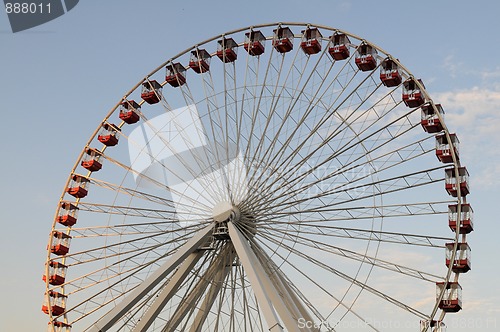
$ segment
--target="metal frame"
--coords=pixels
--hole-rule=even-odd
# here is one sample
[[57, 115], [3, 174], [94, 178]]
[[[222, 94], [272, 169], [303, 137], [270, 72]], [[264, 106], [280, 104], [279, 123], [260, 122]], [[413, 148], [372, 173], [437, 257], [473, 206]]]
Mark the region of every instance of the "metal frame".
[[[133, 330], [145, 331], [187, 280], [194, 284], [163, 330], [179, 326], [186, 315], [194, 322], [189, 331], [200, 332], [216, 302], [220, 305], [234, 270], [229, 265], [218, 270], [225, 259], [239, 258], [256, 298], [255, 308], [248, 306], [245, 310], [257, 312], [251, 319], [261, 321], [261, 313], [272, 331], [296, 331], [298, 317], [310, 321], [321, 319], [322, 315], [284, 272], [284, 267], [276, 265], [273, 258], [288, 261], [276, 248], [286, 249], [297, 258], [308, 258], [296, 246], [355, 261], [407, 277], [433, 283], [440, 281], [458, 281], [459, 275], [449, 268], [443, 277], [409, 265], [379, 259], [375, 254], [350, 250], [333, 242], [353, 239], [361, 243], [384, 243], [408, 248], [433, 247], [440, 251], [445, 243], [454, 241], [452, 260], [456, 255], [458, 243], [466, 241], [466, 235], [458, 232], [452, 237], [420, 233], [387, 231], [370, 228], [336, 226], [336, 222], [415, 218], [447, 214], [443, 207], [451, 203], [458, 204], [458, 215], [467, 201], [458, 188], [457, 200], [384, 203], [381, 196], [388, 194], [402, 195], [415, 189], [442, 182], [442, 166], [406, 171], [406, 165], [433, 152], [432, 136], [406, 141], [384, 153], [379, 152], [419, 125], [410, 118], [418, 112], [418, 108], [400, 112], [394, 97], [396, 89], [382, 90], [377, 82], [377, 69], [360, 75], [351, 64], [356, 50], [365, 40], [348, 32], [320, 25], [292, 22], [283, 22], [242, 28], [203, 41], [167, 60], [134, 86], [110, 111], [90, 138], [71, 171], [59, 201], [75, 204], [83, 215], [93, 213], [130, 218], [136, 222], [95, 227], [82, 223], [62, 229], [54, 220], [51, 229], [61, 231], [78, 241], [94, 237], [112, 239], [109, 243], [59, 257], [47, 252], [47, 261], [54, 260], [72, 265], [100, 264], [108, 258], [117, 260], [114, 264], [123, 267], [107, 276], [106, 269], [114, 270], [114, 265], [96, 267], [87, 273], [71, 277], [61, 286], [46, 285], [46, 290], [56, 290], [70, 298], [106, 281], [109, 285], [95, 295], [105, 298], [95, 312], [107, 310], [89, 331], [106, 331], [126, 313], [149, 308]], [[210, 254], [197, 248], [208, 238], [213, 227], [211, 220], [201, 217], [182, 227], [171, 227], [177, 220], [174, 201], [139, 188], [128, 188], [125, 183], [112, 183], [99, 178], [99, 173], [81, 173], [94, 188], [141, 201], [152, 207], [118, 205], [113, 202], [97, 202], [68, 198], [65, 191], [72, 176], [79, 173], [78, 167], [87, 149], [93, 146], [102, 124], [112, 124], [120, 105], [168, 64], [181, 59], [195, 49], [229, 36], [276, 26], [303, 27], [343, 33], [351, 39], [351, 57], [336, 63], [328, 56], [329, 36], [322, 38], [328, 44], [319, 54], [309, 57], [296, 50], [285, 55], [267, 47], [264, 55], [256, 58], [241, 51], [236, 62], [222, 64], [223, 92], [217, 89], [216, 63], [212, 64], [209, 72], [197, 75], [197, 85], [192, 84], [193, 76], [177, 89], [179, 98], [189, 105], [200, 103], [206, 108], [206, 119], [212, 126], [206, 135], [211, 141], [225, 141], [214, 155], [220, 161], [222, 149], [228, 156], [230, 140], [238, 146], [248, 143], [241, 151], [247, 163], [256, 169], [266, 168], [266, 173], [258, 174], [249, 167], [249, 186], [255, 188], [237, 208], [258, 216], [258, 226], [249, 227], [248, 213], [242, 213], [242, 221], [229, 222], [229, 240], [218, 241], [217, 258], [199, 263]], [[311, 259], [317, 269], [326, 271], [421, 318], [443, 320], [445, 314], [436, 304], [444, 297], [442, 293], [430, 314], [420, 312], [374, 287], [364, 280], [344, 274], [341, 267], [331, 266], [320, 260]], [[137, 286], [133, 286], [130, 291], [107, 298], [103, 294], [167, 256], [168, 261]], [[113, 157], [105, 152], [109, 147], [103, 146], [98, 150], [104, 163], [145, 179], [176, 194], [182, 194], [150, 177], [139, 174], [125, 161]], [[350, 169], [372, 168], [374, 172], [305, 197], [306, 190], [346, 175]], [[94, 312], [80, 310], [91, 297], [71, 305], [63, 315], [55, 317], [49, 311], [49, 320], [76, 324]], [[378, 52], [378, 61], [390, 57], [400, 69], [403, 79], [415, 78], [402, 64], [381, 48], [370, 43]], [[315, 283], [314, 277], [305, 271], [303, 277], [361, 320], [353, 308]], [[339, 143], [329, 154], [320, 155], [316, 164], [305, 171], [315, 153], [331, 142]], [[324, 166], [330, 166], [335, 159], [343, 166], [311, 179], [309, 174]], [[319, 135], [323, 140], [318, 148], [301, 149]], [[422, 84], [414, 80], [431, 106], [436, 107]], [[461, 165], [452, 148], [453, 167], [456, 176]], [[125, 129], [118, 132], [121, 142], [132, 142]], [[188, 173], [195, 175], [194, 166], [183, 160], [182, 164]], [[441, 113], [437, 113], [448, 141], [450, 136]], [[164, 96], [159, 96], [166, 112], [173, 110]], [[208, 186], [200, 195], [217, 196], [215, 190]], [[269, 110], [265, 122], [257, 122], [263, 109]], [[196, 212], [202, 216], [211, 206], [198, 206]], [[372, 189], [352, 198], [349, 193], [368, 188]], [[395, 176], [383, 176], [394, 169], [404, 170]], [[196, 161], [210, 160], [206, 150]], [[165, 137], [160, 137], [166, 147], [175, 148]], [[166, 281], [170, 278], [158, 293], [148, 295]], [[144, 123], [148, 120], [147, 114], [137, 111]], [[391, 138], [377, 142], [377, 138], [388, 133]], [[231, 194], [238, 195], [244, 190], [241, 185]], [[159, 133], [160, 129], [149, 124], [149, 130]], [[199, 203], [192, 197], [186, 207]], [[155, 255], [149, 261], [144, 258], [149, 252]], [[127, 263], [135, 259], [139, 261], [128, 268]], [[288, 121], [293, 121], [297, 126], [290, 129]], [[353, 133], [349, 139], [341, 138], [347, 133]], [[245, 63], [241, 71], [235, 63]], [[239, 84], [238, 77], [243, 77], [243, 88]], [[306, 126], [308, 132], [304, 135], [300, 129]], [[300, 40], [301, 34], [295, 34], [294, 41]], [[123, 122], [116, 128], [127, 129]], [[110, 311], [111, 304], [121, 302]], [[287, 60], [294, 64], [286, 69]], [[278, 115], [281, 123], [273, 123]], [[341, 84], [341, 93], [334, 92]], [[227, 251], [234, 246], [235, 254]], [[328, 199], [339, 195], [339, 200]], [[326, 123], [339, 123], [328, 127]], [[106, 275], [96, 279], [96, 274]]]

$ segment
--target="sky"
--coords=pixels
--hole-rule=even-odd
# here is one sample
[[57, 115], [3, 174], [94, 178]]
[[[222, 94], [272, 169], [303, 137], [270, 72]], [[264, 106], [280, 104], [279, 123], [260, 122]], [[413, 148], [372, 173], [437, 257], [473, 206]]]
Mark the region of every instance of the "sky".
[[500, 267], [498, 263], [496, 218], [500, 184], [500, 150], [497, 143], [500, 139], [500, 66], [498, 62], [500, 25], [497, 16], [500, 11], [500, 2], [487, 0], [465, 1], [350, 1], [318, 0], [256, 1], [224, 0], [202, 1], [163, 1], [159, 0], [97, 1], [83, 1], [62, 17], [30, 30], [12, 34], [6, 14], [0, 12], [0, 99], [4, 128], [0, 131], [2, 160], [0, 164], [0, 218], [3, 228], [0, 232], [1, 266], [0, 289], [4, 297], [0, 304], [0, 331], [44, 331], [47, 319], [40, 310], [44, 288], [41, 278], [50, 228], [57, 203], [67, 177], [87, 139], [114, 104], [137, 82], [166, 59], [199, 42], [227, 31], [255, 24], [287, 21], [316, 23], [346, 30], [378, 45], [397, 58], [416, 76], [421, 77], [434, 101], [444, 106], [448, 127], [458, 133], [461, 143], [461, 160], [471, 174], [471, 202], [475, 212], [475, 231], [468, 239], [472, 249], [473, 269], [460, 279], [464, 292], [464, 311], [447, 317], [448, 331], [498, 331], [500, 327], [500, 288], [497, 284]]

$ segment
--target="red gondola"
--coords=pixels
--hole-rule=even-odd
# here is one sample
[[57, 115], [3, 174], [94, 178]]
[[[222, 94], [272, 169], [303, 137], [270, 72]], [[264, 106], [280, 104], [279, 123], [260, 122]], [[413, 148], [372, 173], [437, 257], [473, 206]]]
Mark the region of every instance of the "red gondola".
[[308, 28], [302, 31], [303, 37], [302, 35], [302, 40], [300, 45], [302, 49], [305, 53], [309, 55], [316, 54], [320, 52], [322, 47], [321, 43], [322, 39], [322, 35], [320, 31], [316, 28]]
[[118, 144], [118, 140], [117, 133], [121, 131], [122, 130], [115, 125], [113, 124], [104, 123], [102, 126], [100, 133], [98, 135], [98, 140], [102, 143], [107, 146], [114, 146]]
[[145, 101], [150, 104], [154, 104], [158, 103], [161, 99], [161, 95], [162, 87], [156, 80], [146, 80], [142, 85], [141, 98]]
[[42, 311], [47, 314], [49, 314], [49, 308], [52, 315], [57, 316], [61, 315], [65, 310], [66, 306], [66, 302], [67, 296], [63, 294], [50, 290], [47, 295], [44, 304], [42, 306]]
[[265, 49], [265, 36], [258, 30], [252, 30], [252, 31], [245, 33], [244, 49], [251, 55], [253, 56], [257, 56], [263, 54]]
[[273, 30], [274, 34], [273, 41], [272, 43], [274, 48], [280, 53], [285, 53], [291, 51], [293, 48], [293, 34], [290, 28], [288, 27], [280, 27], [277, 29]]
[[211, 57], [209, 53], [204, 49], [196, 49], [191, 52], [189, 67], [199, 74], [200, 73], [204, 73], [209, 71], [210, 61]]
[[165, 67], [166, 71], [166, 78], [165, 78], [167, 83], [174, 87], [178, 87], [183, 85], [186, 83], [185, 72], [186, 70], [184, 66], [180, 63], [171, 63]]
[[[49, 284], [54, 285], [61, 285], [65, 282], [65, 278], [67, 270], [67, 266], [55, 261], [49, 261], [48, 266], [49, 264], [48, 282]], [[44, 274], [42, 278], [43, 282], [47, 282], [47, 275]]]
[[233, 38], [224, 38], [220, 40], [218, 40], [218, 46], [216, 54], [219, 59], [225, 63], [228, 63], [233, 62], [237, 59], [237, 55], [238, 45], [234, 40]]
[[428, 133], [433, 133], [440, 132], [444, 129], [439, 116], [444, 117], [444, 110], [440, 104], [435, 104], [434, 106], [430, 103], [425, 103], [421, 108], [421, 124], [424, 130]]
[[68, 202], [61, 202], [61, 204], [57, 218], [57, 222], [65, 226], [70, 227], [74, 225], [77, 221], [78, 207]]
[[347, 59], [350, 55], [349, 47], [350, 43], [350, 41], [347, 35], [342, 33], [334, 33], [331, 37], [331, 41], [332, 45], [328, 50], [330, 55], [336, 60], [343, 60]]
[[444, 295], [439, 303], [439, 308], [446, 312], [457, 312], [461, 310], [462, 306], [462, 289], [458, 282], [437, 282], [436, 285], [436, 298], [439, 300], [440, 293], [444, 290]]
[[458, 188], [460, 188], [461, 196], [465, 196], [469, 194], [470, 190], [469, 189], [469, 173], [465, 167], [459, 167], [458, 170], [458, 179], [457, 179], [454, 168], [445, 169], [445, 189], [447, 190], [448, 194], [454, 197], [458, 197]]
[[140, 105], [133, 100], [125, 100], [125, 101], [121, 103], [119, 110], [119, 118], [128, 124], [133, 124], [139, 121], [140, 118], [138, 113], [140, 110]]
[[460, 234], [467, 234], [473, 232], [473, 216], [474, 212], [470, 204], [461, 204], [460, 209], [460, 217], [458, 214], [458, 205], [457, 204], [453, 205], [448, 205], [448, 212], [449, 226], [452, 231], [456, 233], [457, 223], [458, 225]]
[[66, 255], [69, 251], [70, 242], [72, 237], [62, 232], [57, 231], [53, 231], [52, 234], [53, 238], [52, 240], [52, 244], [50, 250], [53, 254], [60, 256]]
[[89, 181], [86, 177], [79, 175], [73, 175], [73, 176], [69, 186], [67, 190], [68, 194], [69, 194], [77, 198], [84, 198], [88, 193], [87, 187], [89, 183]]
[[356, 53], [355, 59], [355, 63], [359, 70], [363, 71], [367, 71], [375, 69], [377, 65], [377, 52], [375, 48], [363, 41], [359, 46]]
[[[412, 108], [417, 107], [423, 104], [425, 100], [421, 90], [419, 86], [416, 81], [412, 77], [403, 83], [403, 89], [402, 98], [406, 106]], [[423, 82], [420, 80], [417, 81], [423, 86]]]
[[391, 87], [398, 86], [402, 81], [401, 73], [398, 66], [395, 61], [389, 58], [385, 58], [381, 63], [380, 78], [385, 87]]
[[[464, 273], [468, 272], [471, 268], [471, 251], [469, 245], [464, 242], [458, 244], [456, 253], [454, 261], [452, 265], [452, 271], [456, 273]], [[446, 243], [446, 266], [449, 267], [452, 262], [451, 261], [452, 256], [455, 243]]]
[[91, 148], [86, 148], [85, 153], [85, 154], [81, 163], [81, 166], [90, 171], [93, 172], [99, 171], [102, 167], [101, 158], [102, 160], [102, 153], [98, 150]]
[[436, 136], [436, 155], [439, 160], [444, 163], [449, 163], [453, 162], [452, 153], [454, 153], [458, 161], [459, 158], [459, 142], [458, 137], [454, 134], [450, 134], [450, 138], [451, 142], [448, 142], [448, 139], [445, 133]]

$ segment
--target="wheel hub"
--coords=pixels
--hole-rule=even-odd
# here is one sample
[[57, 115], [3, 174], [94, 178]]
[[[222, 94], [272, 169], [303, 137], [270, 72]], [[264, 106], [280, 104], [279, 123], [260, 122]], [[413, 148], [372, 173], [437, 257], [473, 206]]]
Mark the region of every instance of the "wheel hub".
[[215, 222], [219, 223], [226, 222], [230, 221], [235, 223], [239, 221], [241, 215], [239, 209], [231, 204], [231, 203], [224, 201], [219, 203], [214, 207], [213, 212], [213, 218]]

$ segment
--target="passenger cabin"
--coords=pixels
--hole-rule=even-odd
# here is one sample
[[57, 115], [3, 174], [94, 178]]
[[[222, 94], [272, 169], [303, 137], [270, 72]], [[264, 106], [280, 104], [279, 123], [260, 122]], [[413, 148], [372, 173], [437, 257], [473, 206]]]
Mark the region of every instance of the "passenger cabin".
[[66, 255], [69, 251], [70, 243], [72, 237], [69, 235], [65, 233], [57, 231], [53, 231], [52, 234], [52, 242], [50, 250], [53, 254], [60, 256]]
[[[471, 268], [471, 252], [470, 248], [468, 244], [464, 242], [458, 243], [457, 250], [452, 267], [452, 271], [456, 273], [464, 273], [468, 272]], [[453, 249], [455, 244], [453, 243], [446, 243], [446, 266], [449, 267], [452, 262]]]
[[73, 175], [69, 186], [67, 190], [67, 193], [75, 197], [76, 198], [83, 198], [87, 196], [88, 192], [87, 188], [89, 183], [89, 179], [80, 175]]
[[449, 134], [451, 142], [449, 142], [446, 133], [443, 133], [436, 136], [436, 155], [439, 160], [443, 163], [449, 163], [453, 162], [452, 153], [453, 152], [459, 161], [459, 142], [458, 138], [456, 134]]
[[165, 79], [167, 83], [171, 85], [173, 87], [178, 87], [184, 85], [186, 82], [185, 68], [182, 64], [177, 62], [178, 63], [172, 63], [168, 65], [167, 64], [165, 68], [166, 70], [166, 75]]
[[102, 157], [102, 153], [98, 150], [91, 148], [87, 148], [86, 147], [84, 156], [81, 163], [81, 166], [91, 172], [95, 172], [100, 170], [102, 167], [102, 163], [101, 161]]
[[128, 124], [133, 124], [139, 121], [140, 117], [138, 113], [140, 112], [140, 105], [133, 100], [126, 100], [121, 103], [121, 104], [119, 108], [119, 118], [123, 121]]
[[245, 33], [244, 49], [251, 55], [254, 56], [258, 56], [264, 53], [265, 47], [265, 37], [260, 30], [253, 30], [252, 31]]
[[425, 100], [422, 92], [420, 88], [419, 84], [423, 86], [423, 82], [419, 79], [418, 81], [419, 85], [412, 77], [403, 83], [403, 89], [402, 98], [406, 106], [412, 108], [417, 107], [423, 104]]
[[402, 83], [402, 79], [401, 74], [398, 66], [396, 62], [389, 58], [387, 58], [382, 61], [380, 71], [380, 79], [385, 87], [393, 87], [397, 86]]
[[67, 296], [63, 294], [51, 290], [46, 294], [44, 303], [42, 306], [42, 311], [47, 314], [49, 314], [49, 310], [53, 316], [58, 316], [64, 313], [66, 306], [66, 302]]
[[334, 33], [331, 37], [331, 45], [328, 50], [330, 55], [336, 60], [343, 60], [347, 59], [350, 55], [349, 47], [350, 41], [347, 35], [342, 33]]
[[65, 226], [70, 227], [77, 223], [77, 217], [79, 209], [78, 207], [68, 202], [61, 202], [57, 218], [57, 222]]
[[[48, 278], [48, 282], [49, 284], [57, 286], [57, 285], [61, 285], [65, 282], [65, 278], [67, 270], [67, 266], [55, 261], [49, 261], [48, 265], [49, 267]], [[42, 278], [43, 282], [47, 282], [47, 275], [44, 274]]]
[[436, 285], [436, 299], [439, 300], [440, 294], [444, 289], [444, 295], [438, 305], [439, 308], [446, 312], [459, 312], [462, 308], [462, 289], [458, 282], [437, 282]]
[[457, 179], [454, 168], [449, 168], [445, 169], [445, 187], [449, 195], [456, 197], [458, 196], [458, 187], [460, 190], [461, 196], [465, 196], [469, 194], [470, 190], [469, 189], [469, 174], [466, 167], [459, 167], [458, 170], [458, 179]]
[[220, 40], [218, 40], [218, 46], [216, 54], [219, 59], [225, 63], [229, 63], [233, 62], [237, 59], [237, 55], [238, 45], [234, 40], [233, 38], [223, 38]]
[[156, 80], [146, 80], [142, 85], [141, 98], [149, 104], [154, 104], [158, 103], [161, 99], [161, 95], [162, 87]]
[[470, 204], [461, 204], [460, 209], [460, 217], [458, 211], [458, 205], [456, 204], [454, 205], [448, 205], [448, 212], [449, 226], [452, 231], [456, 233], [457, 223], [458, 225], [460, 234], [470, 234], [473, 230], [473, 216], [474, 212]]
[[421, 124], [424, 130], [428, 133], [433, 133], [440, 132], [444, 129], [440, 119], [444, 116], [444, 110], [440, 104], [435, 104], [434, 106], [430, 103], [425, 103], [421, 108]]
[[446, 326], [442, 321], [430, 320], [421, 320], [420, 323], [420, 330], [418, 331], [422, 331], [426, 330], [428, 332], [446, 332]]
[[196, 49], [191, 52], [190, 60], [189, 63], [189, 67], [194, 70], [198, 74], [207, 72], [209, 71], [211, 55], [204, 49]]
[[322, 35], [318, 28], [308, 28], [302, 31], [302, 38], [300, 46], [305, 53], [309, 55], [316, 54], [320, 52], [322, 47], [321, 43], [322, 41]]
[[48, 332], [69, 332], [72, 326], [63, 322], [57, 321], [53, 321], [48, 323]]
[[359, 46], [356, 52], [355, 63], [359, 70], [363, 71], [367, 71], [375, 69], [377, 65], [377, 52], [375, 48], [363, 41]]
[[272, 43], [277, 52], [282, 53], [286, 53], [292, 50], [293, 48], [293, 40], [294, 36], [293, 33], [289, 27], [280, 27], [274, 30], [273, 29], [274, 34]]
[[121, 131], [121, 129], [115, 125], [113, 124], [103, 123], [100, 131], [98, 135], [98, 141], [109, 147], [110, 146], [114, 146], [118, 144], [118, 140], [117, 133]]

